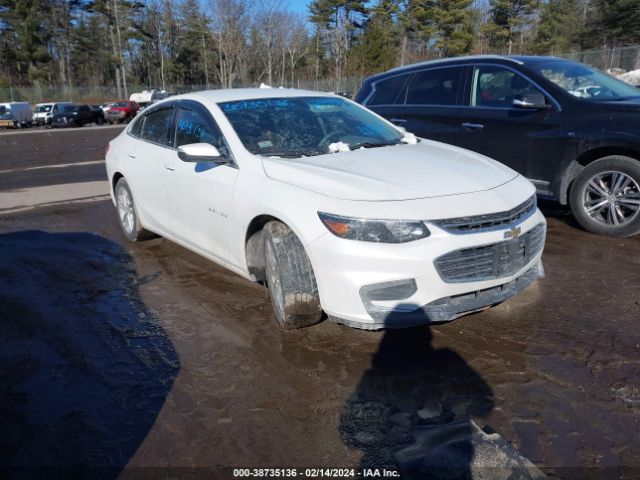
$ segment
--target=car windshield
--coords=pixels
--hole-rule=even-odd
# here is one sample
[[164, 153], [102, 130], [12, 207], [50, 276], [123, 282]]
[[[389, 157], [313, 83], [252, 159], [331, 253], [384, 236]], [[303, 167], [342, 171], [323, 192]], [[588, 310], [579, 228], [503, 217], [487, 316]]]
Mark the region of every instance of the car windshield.
[[598, 70], [579, 63], [568, 61], [551, 61], [536, 63], [532, 67], [546, 78], [562, 88], [573, 96], [590, 101], [617, 100], [625, 100], [640, 97], [640, 90], [626, 83]]
[[43, 113], [50, 112], [52, 108], [52, 105], [41, 105], [36, 108], [36, 112], [39, 113]]
[[65, 113], [74, 112], [78, 110], [79, 108], [79, 106], [73, 105], [64, 105], [60, 107], [60, 111]]
[[363, 108], [338, 97], [284, 97], [224, 102], [219, 105], [244, 145], [251, 153], [266, 156], [292, 157], [312, 156], [358, 148], [369, 148], [399, 144], [404, 136], [396, 129]]
[[128, 103], [126, 102], [117, 102], [111, 105], [113, 107], [127, 107], [128, 105]]

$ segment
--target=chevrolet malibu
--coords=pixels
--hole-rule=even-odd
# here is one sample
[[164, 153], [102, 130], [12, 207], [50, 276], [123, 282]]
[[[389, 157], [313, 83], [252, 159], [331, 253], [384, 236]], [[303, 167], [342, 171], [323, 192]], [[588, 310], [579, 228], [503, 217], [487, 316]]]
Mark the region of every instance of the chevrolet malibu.
[[108, 147], [106, 162], [113, 200], [125, 237], [134, 242], [159, 234], [245, 277], [268, 285], [276, 320], [284, 329], [313, 325], [325, 317], [353, 327], [375, 329], [444, 322], [496, 305], [521, 291], [543, 274], [541, 260], [547, 222], [536, 206], [534, 185], [511, 169], [482, 155], [453, 146], [418, 138], [351, 101], [332, 94], [282, 89], [234, 89], [202, 92], [173, 97], [144, 110]]

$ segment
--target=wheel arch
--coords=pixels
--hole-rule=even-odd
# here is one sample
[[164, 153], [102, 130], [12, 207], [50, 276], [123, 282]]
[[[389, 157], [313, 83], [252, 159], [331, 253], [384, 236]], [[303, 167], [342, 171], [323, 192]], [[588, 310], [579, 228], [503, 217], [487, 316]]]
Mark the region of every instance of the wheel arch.
[[255, 281], [262, 282], [266, 281], [263, 230], [265, 225], [271, 221], [278, 221], [288, 224], [276, 216], [266, 214], [256, 215], [249, 223], [245, 235], [245, 258], [247, 271], [253, 277]]
[[116, 201], [115, 198], [115, 188], [118, 182], [121, 178], [124, 178], [124, 175], [118, 171], [117, 171], [112, 175], [111, 186], [110, 184], [112, 195], [112, 200], [115, 206]]
[[584, 168], [595, 161], [604, 157], [615, 155], [620, 155], [632, 158], [640, 162], [640, 150], [624, 146], [601, 146], [582, 152], [579, 156], [569, 163], [559, 183], [559, 190], [557, 197], [560, 203], [564, 205], [568, 204], [569, 193], [573, 182]]

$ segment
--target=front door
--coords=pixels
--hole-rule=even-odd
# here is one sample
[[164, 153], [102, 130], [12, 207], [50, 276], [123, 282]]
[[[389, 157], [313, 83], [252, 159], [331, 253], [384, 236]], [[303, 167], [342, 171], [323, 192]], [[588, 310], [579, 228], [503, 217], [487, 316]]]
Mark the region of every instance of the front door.
[[176, 212], [176, 221], [180, 240], [225, 262], [230, 262], [229, 230], [233, 217], [233, 194], [238, 171], [220, 131], [212, 116], [204, 106], [194, 101], [181, 101], [176, 120], [175, 147], [196, 143], [209, 143], [217, 147], [230, 163], [202, 162], [193, 163], [180, 160], [175, 150], [172, 162], [166, 166], [171, 174], [167, 176], [165, 188], [169, 195]]
[[[548, 161], [558, 155], [562, 148], [555, 131], [560, 128], [562, 115], [557, 104], [528, 79], [513, 70], [497, 65], [477, 65], [469, 72], [471, 76], [460, 112], [460, 134], [458, 144], [463, 147], [488, 156], [510, 167], [531, 179], [546, 182], [552, 178], [536, 178], [541, 172], [540, 164]], [[513, 100], [516, 95], [531, 92], [542, 92], [551, 108], [545, 109], [528, 109], [513, 107]]]

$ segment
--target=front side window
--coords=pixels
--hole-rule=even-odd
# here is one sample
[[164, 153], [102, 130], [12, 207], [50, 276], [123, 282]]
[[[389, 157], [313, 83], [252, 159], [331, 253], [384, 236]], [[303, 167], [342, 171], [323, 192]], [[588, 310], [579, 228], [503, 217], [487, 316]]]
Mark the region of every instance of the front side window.
[[154, 143], [167, 146], [172, 146], [172, 137], [171, 133], [173, 122], [174, 108], [162, 108], [149, 113], [145, 116], [140, 133], [140, 137], [145, 140]]
[[462, 77], [463, 67], [449, 67], [447, 68], [436, 68], [418, 72], [414, 76], [408, 88], [406, 103], [408, 105], [440, 105], [447, 106], [456, 105], [458, 90]]
[[246, 100], [220, 103], [219, 106], [229, 121], [247, 150], [254, 154], [266, 156], [295, 157], [320, 155], [333, 152], [343, 148], [369, 148], [400, 143], [404, 136], [396, 129], [364, 108], [338, 97], [287, 97]]
[[189, 144], [198, 143], [208, 143], [219, 148], [222, 144], [221, 133], [217, 127], [211, 120], [197, 110], [193, 110], [181, 109], [176, 124], [176, 147]]
[[479, 66], [474, 69], [472, 85], [471, 106], [486, 107], [511, 108], [515, 97], [520, 94], [535, 93], [541, 93], [534, 85], [521, 75], [511, 70], [506, 69], [499, 66]]
[[590, 101], [613, 100], [621, 100], [640, 97], [640, 90], [620, 80], [614, 78], [598, 70], [585, 65], [569, 61], [549, 61], [533, 64], [532, 68], [573, 96]]

